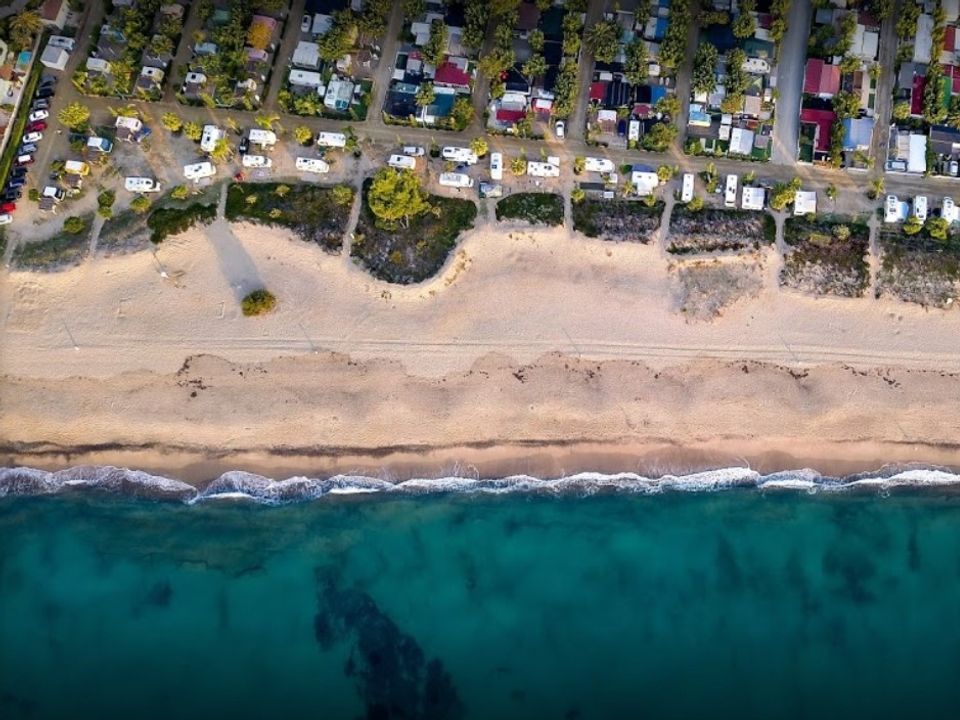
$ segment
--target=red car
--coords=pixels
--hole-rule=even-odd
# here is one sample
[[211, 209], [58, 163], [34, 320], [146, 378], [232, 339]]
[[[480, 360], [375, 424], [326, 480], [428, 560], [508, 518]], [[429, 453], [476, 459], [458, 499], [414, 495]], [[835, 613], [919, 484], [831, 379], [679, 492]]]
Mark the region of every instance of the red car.
[[47, 128], [47, 123], [43, 121], [34, 121], [36, 122], [30, 123], [26, 126], [25, 132], [33, 132], [42, 131]]
[[7, 202], [0, 204], [0, 212], [5, 213], [13, 213], [16, 209], [16, 203], [12, 202]]

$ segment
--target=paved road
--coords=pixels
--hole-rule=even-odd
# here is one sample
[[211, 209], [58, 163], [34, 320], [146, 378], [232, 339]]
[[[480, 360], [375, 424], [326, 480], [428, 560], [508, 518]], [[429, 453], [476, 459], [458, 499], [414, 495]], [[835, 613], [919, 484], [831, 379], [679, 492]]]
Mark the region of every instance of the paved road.
[[168, 69], [168, 76], [163, 99], [167, 102], [174, 102], [176, 94], [182, 84], [189, 61], [192, 56], [192, 48], [194, 44], [194, 36], [201, 26], [199, 7], [200, 3], [188, 4], [179, 46]]
[[875, 111], [876, 120], [871, 145], [870, 155], [875, 161], [877, 171], [882, 173], [888, 153], [889, 137], [889, 130], [892, 108], [892, 97], [898, 40], [896, 36], [895, 26], [902, 0], [898, 0], [894, 4], [894, 8], [882, 24], [879, 43], [879, 61], [881, 73], [877, 86], [877, 97]]
[[806, 54], [811, 22], [812, 3], [804, 0], [793, 0], [789, 14], [787, 32], [782, 42], [778, 66], [777, 88], [778, 95], [773, 137], [773, 148], [771, 162], [780, 165], [791, 165], [795, 163], [798, 149], [799, 117]]
[[300, 21], [304, 13], [305, 0], [293, 0], [292, 6], [287, 19], [287, 24], [279, 47], [277, 51], [270, 77], [268, 90], [265, 96], [263, 105], [266, 111], [274, 111], [277, 107], [277, 99], [279, 92], [283, 87], [287, 67], [301, 35]]
[[380, 59], [373, 78], [373, 90], [365, 127], [385, 127], [382, 111], [385, 96], [391, 78], [399, 43], [399, 35], [403, 25], [403, 17], [402, 4], [396, 1], [392, 8], [382, 46]]
[[[583, 140], [585, 133], [589, 89], [593, 79], [595, 60], [593, 54], [584, 42], [581, 50], [578, 71], [578, 92], [574, 109], [567, 124], [567, 134], [569, 138], [579, 141]], [[584, 32], [599, 21], [606, 9], [606, 0], [595, 0], [588, 5], [584, 27]]]
[[693, 64], [699, 42], [700, 29], [696, 19], [700, 12], [700, 0], [693, 0], [690, 4], [690, 25], [688, 29], [687, 45], [684, 61], [679, 71], [675, 90], [680, 102], [680, 113], [676, 121], [678, 132], [675, 145], [678, 150], [682, 150], [685, 142], [688, 123]]

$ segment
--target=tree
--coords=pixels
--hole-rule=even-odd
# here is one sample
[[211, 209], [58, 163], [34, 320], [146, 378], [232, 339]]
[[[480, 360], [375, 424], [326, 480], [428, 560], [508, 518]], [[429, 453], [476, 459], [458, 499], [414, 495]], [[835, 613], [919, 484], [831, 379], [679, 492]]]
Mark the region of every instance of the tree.
[[835, 185], [830, 184], [826, 187], [825, 194], [831, 201], [835, 201], [837, 197], [837, 189]]
[[512, 48], [504, 48], [496, 47], [489, 53], [482, 56], [478, 62], [478, 69], [480, 73], [489, 79], [496, 78], [514, 64], [515, 58]]
[[575, 156], [573, 163], [573, 170], [574, 174], [579, 175], [584, 171], [585, 167], [585, 157], [581, 156]]
[[301, 125], [294, 128], [293, 134], [295, 141], [302, 145], [306, 145], [312, 138], [313, 134], [310, 128]]
[[542, 52], [545, 42], [545, 37], [543, 32], [538, 29], [533, 29], [528, 36], [528, 42], [533, 52], [538, 53]]
[[179, 116], [171, 112], [166, 112], [161, 117], [161, 122], [164, 127], [171, 132], [175, 133], [180, 131], [183, 127], [183, 121]]
[[860, 107], [860, 100], [858, 96], [851, 92], [841, 91], [834, 96], [833, 103], [834, 111], [841, 120], [855, 117], [858, 115]]
[[443, 62], [446, 51], [448, 40], [448, 29], [442, 20], [435, 20], [431, 22], [430, 32], [428, 39], [423, 48], [423, 53], [428, 62], [436, 66], [440, 65]]
[[247, 32], [247, 44], [258, 50], [264, 50], [270, 43], [272, 36], [272, 31], [271, 27], [261, 22], [256, 22], [251, 24]]
[[910, 117], [911, 113], [910, 101], [904, 100], [894, 104], [892, 111], [893, 118], [896, 120], [901, 121], [905, 120]]
[[656, 111], [671, 118], [676, 117], [680, 111], [680, 101], [678, 95], [670, 93], [662, 97], [654, 106]]
[[217, 162], [226, 162], [233, 154], [233, 150], [226, 138], [222, 138], [216, 141], [214, 148], [209, 154], [211, 159]]
[[406, 228], [409, 224], [409, 219], [432, 209], [422, 190], [419, 179], [410, 171], [383, 167], [373, 178], [367, 196], [367, 203], [374, 215], [380, 220], [388, 224], [400, 223]]
[[142, 195], [140, 195], [131, 202], [130, 208], [135, 212], [142, 215], [148, 211], [151, 205], [150, 199]]
[[477, 137], [472, 140], [470, 144], [471, 150], [479, 157], [485, 156], [489, 151], [489, 147], [487, 141], [481, 137]]
[[433, 103], [435, 99], [435, 92], [433, 83], [426, 81], [419, 86], [416, 93], [416, 104], [420, 107], [426, 107]]
[[869, 199], [874, 200], [884, 193], [885, 185], [883, 177], [879, 177], [874, 179], [871, 181], [867, 191], [867, 195]]
[[672, 178], [674, 174], [674, 169], [670, 166], [665, 164], [659, 166], [657, 170], [657, 174], [658, 178], [661, 183], [666, 183]]
[[616, 56], [619, 47], [620, 29], [619, 24], [612, 20], [601, 20], [588, 29], [584, 35], [584, 41], [592, 52], [597, 61], [605, 63], [612, 62]]
[[279, 115], [257, 114], [254, 119], [255, 124], [260, 128], [264, 130], [272, 130], [275, 123], [279, 121], [280, 119]]
[[532, 79], [544, 75], [549, 67], [543, 55], [537, 54], [533, 54], [522, 67], [522, 71], [525, 76]]
[[932, 238], [943, 241], [947, 240], [949, 228], [949, 223], [945, 218], [930, 216], [926, 221], [924, 227], [928, 235]]
[[63, 227], [64, 231], [71, 234], [79, 234], [84, 231], [86, 224], [83, 219], [77, 216], [70, 216], [65, 219]]
[[415, 20], [424, 14], [426, 10], [425, 0], [402, 0], [403, 16], [404, 18], [411, 21]]
[[647, 78], [649, 73], [649, 62], [646, 45], [641, 39], [634, 39], [626, 48], [626, 57], [624, 65], [624, 74], [628, 82], [634, 85], [642, 84]]
[[197, 142], [201, 139], [202, 133], [202, 127], [197, 123], [191, 121], [184, 124], [182, 128], [184, 136], [188, 139]]
[[525, 157], [521, 156], [517, 156], [511, 159], [510, 167], [512, 174], [519, 177], [524, 175], [526, 171], [526, 167], [527, 163]]
[[910, 236], [915, 235], [923, 228], [923, 224], [916, 215], [910, 215], [903, 224], [902, 229], [905, 234]]
[[795, 178], [787, 183], [777, 183], [772, 190], [770, 200], [770, 207], [774, 210], [779, 211], [783, 211], [787, 205], [792, 204], [795, 200], [796, 192], [801, 188], [801, 182], [799, 178]]
[[676, 137], [677, 133], [677, 129], [674, 125], [663, 122], [657, 122], [641, 137], [641, 146], [646, 150], [653, 152], [663, 152], [667, 150]]
[[257, 316], [269, 313], [274, 310], [277, 304], [277, 299], [272, 293], [265, 289], [256, 289], [243, 298], [241, 307], [243, 315], [248, 317]]
[[81, 130], [87, 126], [90, 116], [90, 109], [86, 106], [79, 102], [75, 101], [62, 108], [58, 115], [59, 122], [72, 130]]
[[354, 17], [349, 10], [338, 10], [333, 13], [331, 27], [329, 31], [317, 41], [319, 46], [319, 54], [322, 59], [330, 62], [334, 62], [350, 51], [356, 41], [358, 30]]
[[347, 206], [352, 204], [354, 192], [350, 186], [341, 184], [334, 186], [331, 190], [332, 199], [337, 206]]
[[8, 26], [9, 36], [13, 44], [19, 49], [25, 49], [31, 46], [34, 36], [40, 33], [43, 28], [43, 23], [41, 17], [37, 12], [30, 10], [25, 10], [10, 18]]
[[716, 86], [716, 78], [715, 69], [718, 58], [718, 50], [714, 45], [708, 42], [703, 42], [698, 46], [694, 61], [691, 84], [694, 91], [698, 93], [712, 93]]
[[461, 130], [465, 129], [474, 119], [474, 110], [469, 98], [463, 97], [458, 97], [454, 103], [451, 114], [456, 129]]
[[177, 185], [171, 190], [170, 195], [172, 199], [177, 200], [183, 200], [187, 198], [189, 194], [189, 189], [184, 185]]
[[290, 186], [281, 183], [275, 188], [274, 192], [278, 197], [283, 198], [288, 195], [291, 189]]
[[860, 69], [861, 61], [857, 56], [847, 55], [843, 57], [839, 66], [842, 73], [848, 74], [853, 73]]
[[576, 187], [571, 192], [571, 201], [576, 204], [580, 203], [584, 200], [586, 196], [585, 192], [582, 188]]
[[742, 40], [752, 37], [756, 30], [756, 24], [753, 12], [755, 9], [755, 4], [754, 0], [742, 0], [739, 4], [739, 13], [732, 26], [732, 31], [735, 37]]
[[849, 226], [844, 224], [838, 224], [833, 227], [832, 232], [833, 236], [838, 240], [842, 242], [848, 240], [851, 234]]
[[702, 209], [704, 205], [703, 199], [699, 196], [694, 195], [689, 202], [687, 202], [685, 207], [692, 212], [696, 212]]

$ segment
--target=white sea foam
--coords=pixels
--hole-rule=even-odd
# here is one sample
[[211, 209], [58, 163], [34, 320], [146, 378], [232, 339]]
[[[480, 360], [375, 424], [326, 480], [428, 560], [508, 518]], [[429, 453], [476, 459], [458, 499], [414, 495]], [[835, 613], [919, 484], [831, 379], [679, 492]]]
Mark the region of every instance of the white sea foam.
[[671, 492], [713, 492], [737, 489], [752, 489], [764, 492], [845, 493], [859, 492], [884, 496], [894, 492], [927, 491], [960, 493], [960, 475], [940, 468], [924, 467], [888, 467], [843, 478], [823, 476], [810, 468], [764, 475], [746, 467], [731, 467], [689, 474], [648, 477], [634, 473], [610, 474], [587, 472], [555, 478], [540, 478], [524, 475], [490, 478], [461, 477], [417, 478], [396, 482], [360, 475], [339, 475], [323, 478], [297, 476], [280, 480], [242, 471], [226, 472], [201, 489], [178, 480], [141, 471], [109, 466], [80, 466], [56, 472], [27, 468], [0, 468], [0, 497], [100, 493], [158, 501], [175, 501], [189, 504], [211, 501], [238, 501], [277, 505], [350, 495], [529, 494], [583, 497], [598, 494], [657, 494]]

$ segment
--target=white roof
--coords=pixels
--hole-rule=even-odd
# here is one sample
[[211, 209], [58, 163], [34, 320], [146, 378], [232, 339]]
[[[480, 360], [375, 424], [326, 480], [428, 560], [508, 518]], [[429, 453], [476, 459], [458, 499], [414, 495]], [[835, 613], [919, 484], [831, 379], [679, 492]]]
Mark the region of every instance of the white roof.
[[103, 73], [108, 73], [110, 69], [110, 63], [103, 59], [90, 57], [91, 58], [87, 58], [85, 66], [87, 70]]
[[185, 165], [183, 169], [185, 177], [192, 179], [197, 179], [214, 175], [216, 171], [214, 166], [209, 162], [202, 162]]
[[921, 14], [918, 18], [916, 26], [916, 34], [914, 40], [913, 62], [927, 64], [931, 62], [932, 40], [932, 31], [934, 26], [934, 22], [932, 16], [928, 14]]
[[200, 145], [201, 149], [206, 152], [210, 152], [215, 148], [218, 141], [225, 136], [225, 131], [214, 125], [205, 125], [203, 129]]
[[551, 163], [528, 161], [527, 166], [527, 174], [540, 177], [559, 177], [559, 167]]
[[247, 154], [242, 157], [241, 164], [245, 167], [271, 167], [272, 163], [271, 159], [261, 155]]
[[297, 157], [295, 163], [296, 169], [302, 171], [318, 173], [325, 173], [329, 171], [329, 165], [323, 160], [319, 158], [313, 158]]
[[41, 61], [45, 66], [60, 69], [64, 69], [69, 57], [67, 51], [60, 47], [48, 45], [44, 50], [41, 56]]
[[851, 47], [851, 53], [856, 56], [866, 60], [871, 60], [876, 59], [878, 51], [879, 33], [866, 30], [865, 26], [858, 24], [856, 27]]
[[960, 0], [941, 0], [941, 6], [945, 14], [945, 19], [948, 23], [956, 21], [960, 15]]
[[754, 132], [748, 129], [740, 128], [732, 128], [730, 136], [729, 152], [741, 155], [749, 155], [752, 151], [754, 140]]
[[317, 43], [301, 40], [296, 47], [294, 51], [292, 61], [294, 65], [315, 68], [319, 67], [320, 62], [319, 47]]
[[614, 162], [606, 158], [586, 157], [584, 165], [585, 169], [590, 172], [613, 172], [615, 168]]
[[655, 172], [633, 170], [631, 174], [631, 182], [637, 195], [651, 195], [659, 185], [659, 178]]
[[332, 147], [345, 147], [346, 143], [346, 135], [342, 133], [319, 132], [316, 139], [318, 145]]
[[294, 85], [317, 88], [322, 85], [322, 78], [319, 72], [311, 71], [307, 71], [296, 69], [291, 69], [289, 76], [289, 82]]
[[249, 139], [251, 143], [262, 145], [274, 145], [277, 141], [277, 136], [273, 131], [254, 128], [249, 131]]
[[323, 14], [315, 14], [314, 16], [311, 30], [313, 35], [325, 35], [331, 29], [333, 20], [332, 16]]
[[887, 195], [885, 202], [885, 210], [884, 221], [888, 223], [899, 222], [906, 218], [908, 211], [907, 203], [899, 201], [898, 197], [893, 195]]
[[67, 160], [64, 165], [64, 169], [67, 173], [76, 174], [87, 174], [89, 171], [89, 167], [86, 162], [73, 160]]
[[816, 214], [816, 192], [812, 191], [797, 190], [794, 205], [794, 215]]
[[154, 179], [145, 177], [127, 177], [124, 181], [124, 186], [127, 191], [134, 192], [142, 192], [151, 190], [155, 188], [157, 184]]
[[927, 136], [915, 133], [909, 135], [909, 145], [908, 164], [907, 171], [913, 173], [924, 173], [926, 170], [926, 160]]
[[765, 192], [764, 188], [744, 186], [741, 205], [743, 209], [752, 210], [763, 210], [765, 202]]
[[956, 222], [960, 217], [960, 212], [955, 202], [949, 197], [944, 197], [942, 204], [942, 217], [950, 223]]
[[118, 116], [115, 122], [115, 127], [119, 128], [124, 127], [129, 129], [135, 132], [140, 130], [142, 127], [142, 122], [137, 118], [132, 117]]

